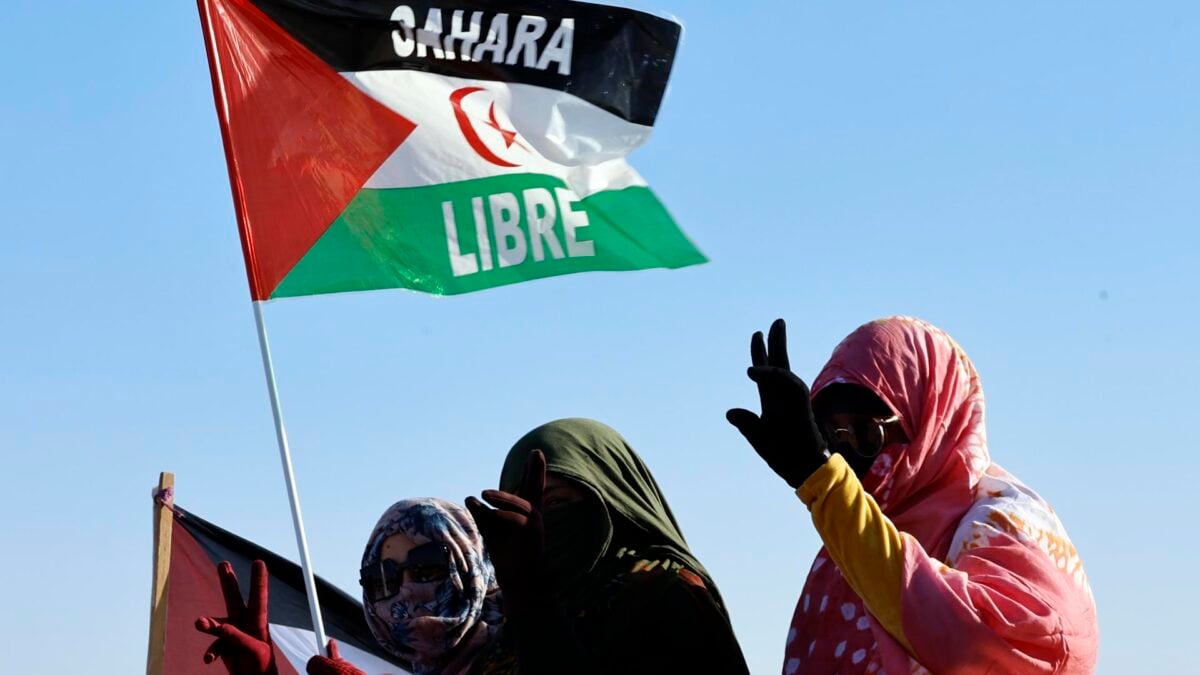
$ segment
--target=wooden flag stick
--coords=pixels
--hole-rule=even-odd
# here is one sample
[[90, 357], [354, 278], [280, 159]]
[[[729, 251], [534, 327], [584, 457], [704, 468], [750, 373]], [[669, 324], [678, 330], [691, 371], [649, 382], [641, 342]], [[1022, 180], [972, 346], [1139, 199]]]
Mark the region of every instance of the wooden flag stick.
[[164, 657], [166, 642], [167, 602], [167, 594], [171, 556], [172, 526], [172, 512], [168, 505], [173, 501], [174, 473], [162, 472], [154, 493], [153, 520], [154, 538], [152, 592], [148, 654], [147, 663], [147, 675], [164, 675]]

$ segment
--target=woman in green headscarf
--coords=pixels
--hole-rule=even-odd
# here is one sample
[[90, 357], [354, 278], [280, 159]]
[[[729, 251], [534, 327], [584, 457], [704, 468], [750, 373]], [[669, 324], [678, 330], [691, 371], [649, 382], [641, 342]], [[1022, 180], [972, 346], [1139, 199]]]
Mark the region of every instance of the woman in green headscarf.
[[565, 673], [748, 673], [716, 585], [689, 549], [664, 498], [648, 468], [614, 429], [592, 420], [565, 419], [538, 427], [519, 440], [507, 455], [498, 490], [485, 490], [481, 496], [494, 509], [471, 497], [466, 501], [481, 531], [504, 595], [504, 612], [523, 675], [561, 675]]

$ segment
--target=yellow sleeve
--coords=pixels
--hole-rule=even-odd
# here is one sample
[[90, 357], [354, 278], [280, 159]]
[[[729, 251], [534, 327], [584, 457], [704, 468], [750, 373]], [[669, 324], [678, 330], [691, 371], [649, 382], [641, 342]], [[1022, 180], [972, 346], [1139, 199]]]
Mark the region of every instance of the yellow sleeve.
[[859, 480], [842, 457], [836, 453], [798, 488], [796, 493], [809, 509], [815, 526], [833, 561], [879, 623], [912, 654], [912, 649], [903, 631], [901, 613], [901, 595], [904, 559], [900, 532], [882, 512], [875, 500], [864, 490]]

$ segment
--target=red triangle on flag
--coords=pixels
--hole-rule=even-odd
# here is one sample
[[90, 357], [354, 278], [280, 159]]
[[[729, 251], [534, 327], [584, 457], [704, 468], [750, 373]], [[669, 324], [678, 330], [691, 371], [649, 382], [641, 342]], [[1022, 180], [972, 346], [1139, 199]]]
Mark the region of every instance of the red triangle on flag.
[[416, 125], [360, 91], [247, 0], [198, 0], [240, 231], [253, 300], [265, 300], [336, 219], [369, 178], [414, 129]]
[[[216, 638], [201, 632], [195, 628], [195, 621], [203, 616], [224, 617], [227, 613], [215, 564], [206, 550], [185, 528], [178, 526], [177, 518], [172, 520], [170, 564], [166, 600], [168, 606], [163, 655], [163, 673], [169, 675], [215, 675], [227, 671], [219, 664], [205, 664], [202, 657]], [[278, 675], [297, 675], [297, 671], [278, 645], [274, 645]], [[248, 578], [241, 581], [248, 584]]]
[[[268, 603], [268, 628], [279, 675], [294, 675], [305, 672], [306, 664], [317, 650], [302, 568], [273, 552], [174, 505], [161, 507], [170, 509], [170, 526], [156, 531], [155, 549], [160, 546], [162, 536], [170, 536], [169, 556], [157, 559], [157, 565], [165, 565], [165, 592], [151, 614], [159, 629], [152, 627], [150, 652], [160, 655], [161, 675], [216, 675], [227, 672], [220, 664], [204, 664], [203, 655], [216, 638], [196, 629], [196, 620], [201, 617], [227, 617], [229, 613], [217, 568], [220, 562], [229, 562], [238, 577], [243, 600], [248, 600], [252, 561], [261, 559], [267, 565]], [[360, 602], [319, 577], [314, 578], [327, 637], [336, 639], [347, 658], [369, 675], [382, 675], [411, 672], [401, 660], [389, 655], [373, 636]]]

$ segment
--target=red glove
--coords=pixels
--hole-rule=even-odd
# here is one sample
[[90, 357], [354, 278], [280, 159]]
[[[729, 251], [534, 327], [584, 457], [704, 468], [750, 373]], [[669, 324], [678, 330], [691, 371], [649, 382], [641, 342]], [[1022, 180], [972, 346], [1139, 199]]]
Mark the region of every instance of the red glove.
[[217, 637], [204, 654], [204, 661], [207, 665], [220, 658], [230, 675], [278, 675], [268, 624], [268, 589], [266, 564], [259, 559], [252, 563], [249, 602], [243, 603], [237, 576], [229, 562], [219, 563], [217, 570], [226, 605], [227, 618], [200, 617], [195, 624], [197, 630]]
[[502, 591], [505, 612], [510, 618], [537, 610], [545, 600], [544, 575], [543, 571], [544, 531], [541, 509], [546, 477], [546, 460], [541, 450], [533, 450], [527, 459], [522, 483], [515, 494], [494, 490], [483, 490], [482, 497], [493, 509], [473, 497], [466, 498], [466, 505], [475, 520], [496, 573], [498, 582]]
[[365, 675], [364, 671], [360, 670], [348, 661], [340, 657], [336, 641], [332, 639], [329, 642], [329, 657], [318, 655], [311, 658], [306, 665], [306, 672], [310, 675]]

